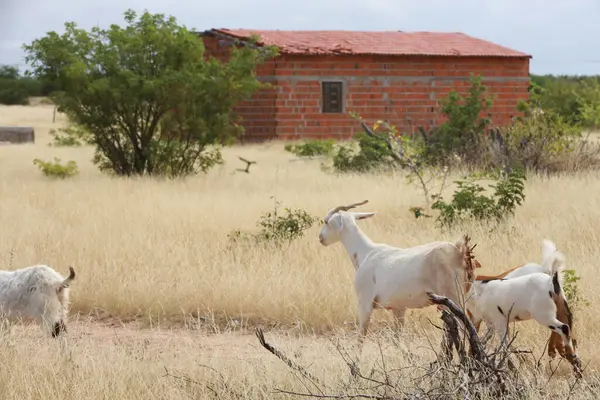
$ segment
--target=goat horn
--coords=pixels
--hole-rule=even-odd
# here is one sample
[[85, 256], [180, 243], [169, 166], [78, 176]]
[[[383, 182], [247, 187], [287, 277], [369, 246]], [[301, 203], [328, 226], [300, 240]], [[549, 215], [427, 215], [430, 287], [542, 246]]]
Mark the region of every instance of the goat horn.
[[328, 214], [325, 220], [326, 221], [327, 221], [329, 217], [339, 211], [347, 211], [353, 208], [355, 208], [361, 205], [368, 203], [368, 200], [363, 200], [365, 201], [355, 203], [348, 205], [346, 205], [338, 206], [332, 209]]
[[334, 212], [341, 211], [347, 211], [353, 208], [355, 208], [361, 205], [367, 204], [368, 200], [363, 200], [365, 201], [354, 203], [349, 205], [341, 206], [336, 207]]

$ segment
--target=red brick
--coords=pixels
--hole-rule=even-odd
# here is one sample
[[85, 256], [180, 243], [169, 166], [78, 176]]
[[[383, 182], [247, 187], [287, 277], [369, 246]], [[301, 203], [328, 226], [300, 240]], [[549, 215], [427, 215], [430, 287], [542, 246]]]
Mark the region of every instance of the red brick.
[[[245, 128], [244, 141], [260, 141], [274, 138], [289, 139], [324, 137], [348, 138], [361, 129], [348, 114], [321, 114], [321, 84], [319, 80], [300, 80], [314, 76], [324, 80], [328, 77], [358, 78], [345, 82], [345, 111], [355, 111], [367, 120], [386, 119], [396, 125], [400, 131], [409, 132], [411, 127], [408, 121], [412, 121], [413, 131], [419, 123], [429, 128], [432, 123], [441, 125], [446, 119], [440, 112], [440, 101], [453, 89], [465, 96], [470, 86], [470, 82], [451, 79], [468, 77], [470, 73], [482, 75], [489, 92], [496, 97], [491, 110], [494, 125], [510, 124], [510, 115], [521, 115], [516, 109], [519, 100], [528, 98], [528, 81], [485, 81], [485, 78], [529, 78], [529, 60], [514, 58], [438, 57], [416, 56], [349, 55], [331, 56], [318, 55], [312, 56], [286, 55], [257, 68], [257, 76], [276, 77], [276, 81], [269, 82], [273, 87], [254, 94], [249, 100], [241, 102], [234, 109], [243, 119], [242, 124]], [[206, 37], [205, 41], [205, 57], [213, 56], [224, 61], [228, 58], [230, 47], [219, 46], [218, 40]], [[409, 79], [430, 77], [436, 80], [434, 85], [429, 82]], [[287, 81], [291, 76], [296, 81]]]

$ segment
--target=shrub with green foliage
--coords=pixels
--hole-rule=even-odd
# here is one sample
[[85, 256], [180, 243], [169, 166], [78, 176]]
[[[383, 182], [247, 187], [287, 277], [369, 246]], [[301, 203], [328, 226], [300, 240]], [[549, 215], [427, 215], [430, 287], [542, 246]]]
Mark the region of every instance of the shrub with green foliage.
[[[332, 158], [334, 171], [341, 173], [362, 173], [373, 172], [392, 169], [395, 164], [391, 152], [386, 145], [384, 141], [377, 137], [372, 137], [362, 132], [360, 132], [353, 137], [358, 147], [358, 150], [354, 144], [346, 145], [340, 145], [334, 152]], [[387, 133], [375, 133], [382, 137], [387, 136]]]
[[52, 137], [52, 141], [47, 146], [62, 147], [78, 147], [84, 144], [93, 144], [93, 136], [82, 127], [78, 125], [72, 125], [65, 128], [59, 128], [58, 131], [51, 129], [48, 134]]
[[221, 161], [219, 147], [231, 144], [243, 130], [233, 109], [238, 102], [247, 99], [256, 91], [267, 86], [256, 79], [255, 68], [278, 53], [274, 47], [232, 46], [230, 59], [224, 63], [212, 57], [206, 58], [203, 42], [195, 33], [178, 24], [175, 18], [146, 12], [138, 17], [133, 10], [124, 12], [125, 27], [113, 24], [107, 29], [95, 27], [88, 31], [78, 28], [74, 22], [67, 22], [62, 36], [53, 31], [25, 46], [26, 60], [32, 67], [36, 78], [58, 89], [53, 97], [61, 110], [75, 123], [92, 133], [96, 153], [93, 161], [102, 170], [121, 175], [156, 175], [172, 177], [194, 174], [204, 171]]
[[[402, 151], [405, 157], [407, 148], [411, 149], [414, 157], [418, 157], [420, 166], [435, 166], [442, 169], [456, 163], [457, 159], [467, 164], [477, 164], [486, 156], [482, 152], [486, 143], [485, 133], [491, 122], [489, 118], [481, 118], [481, 114], [491, 106], [492, 100], [483, 84], [481, 76], [470, 76], [471, 86], [467, 95], [463, 96], [455, 90], [451, 91], [446, 99], [442, 99], [442, 112], [448, 119], [441, 126], [432, 129], [428, 132], [419, 126], [419, 135], [411, 139], [403, 140], [394, 127], [380, 121], [377, 122], [372, 135], [360, 133], [354, 137], [358, 145], [358, 151], [352, 146], [339, 146], [333, 155], [333, 169], [338, 172], [369, 172], [393, 168], [399, 165], [403, 168], [407, 166], [404, 162], [394, 157], [393, 152], [400, 149], [391, 149], [384, 141], [393, 139], [394, 144], [406, 148]], [[352, 118], [360, 120], [355, 114], [351, 113]], [[384, 127], [384, 131], [378, 131], [378, 127]]]
[[33, 164], [38, 166], [38, 167], [46, 177], [57, 178], [63, 179], [75, 176], [79, 173], [78, 167], [76, 162], [72, 160], [68, 161], [66, 164], [62, 164], [61, 159], [55, 157], [53, 161], [44, 161], [37, 158], [33, 160]]
[[575, 309], [582, 307], [586, 307], [590, 305], [590, 303], [581, 293], [577, 282], [581, 279], [576, 273], [576, 271], [572, 269], [567, 269], [563, 271], [563, 290], [567, 299], [569, 303], [570, 308]]
[[552, 111], [537, 110], [524, 118], [519, 118], [510, 126], [502, 130], [491, 131], [490, 154], [493, 163], [498, 167], [504, 165], [515, 167], [521, 167], [531, 171], [542, 172], [558, 172], [585, 166], [589, 168], [597, 167], [599, 163], [600, 148], [597, 144], [583, 138], [581, 127], [568, 122], [559, 114]]
[[596, 130], [600, 129], [600, 76], [596, 79], [592, 79], [581, 81], [581, 90], [576, 93], [578, 104], [579, 106], [580, 118], [582, 125], [589, 129]]
[[480, 151], [486, 130], [492, 121], [488, 118], [481, 118], [480, 115], [491, 107], [493, 99], [487, 92], [487, 87], [483, 85], [481, 76], [470, 75], [471, 85], [467, 95], [463, 96], [455, 90], [451, 91], [447, 97], [441, 101], [442, 105], [441, 112], [447, 117], [447, 121], [429, 133], [420, 130], [422, 136], [426, 142], [426, 151], [424, 156], [431, 164], [448, 164], [449, 160], [458, 157], [466, 163], [479, 163]]
[[514, 215], [517, 206], [521, 205], [525, 199], [524, 184], [526, 177], [523, 171], [516, 169], [497, 179], [496, 184], [490, 184], [489, 187], [495, 190], [490, 196], [485, 194], [486, 189], [477, 182], [483, 177], [492, 178], [493, 176], [477, 174], [470, 179], [456, 180], [457, 187], [450, 202], [444, 201], [440, 195], [435, 195], [431, 208], [440, 211], [436, 221], [441, 228], [450, 228], [459, 223], [469, 220], [499, 222], [510, 216]]
[[312, 139], [310, 140], [306, 140], [302, 143], [298, 144], [286, 144], [284, 147], [285, 151], [287, 151], [299, 157], [330, 156], [334, 149], [335, 141], [331, 139], [328, 140], [324, 139]]
[[596, 120], [590, 113], [600, 105], [600, 76], [568, 76], [564, 75], [558, 76], [547, 75], [543, 76], [531, 75], [531, 81], [530, 94], [536, 106], [546, 111], [551, 111], [560, 115], [566, 122], [580, 124], [587, 129], [597, 129]]
[[0, 65], [0, 104], [11, 105], [28, 105], [30, 96], [36, 96], [40, 95], [41, 85], [38, 81], [30, 77], [20, 76], [18, 68], [5, 65]]
[[273, 210], [262, 215], [256, 225], [261, 229], [258, 233], [250, 233], [237, 230], [229, 234], [229, 239], [235, 242], [251, 240], [256, 243], [269, 243], [279, 245], [285, 243], [289, 243], [299, 238], [303, 237], [305, 231], [313, 226], [316, 221], [317, 223], [320, 219], [301, 209], [284, 208], [284, 214], [279, 213], [280, 202], [274, 200], [274, 205]]

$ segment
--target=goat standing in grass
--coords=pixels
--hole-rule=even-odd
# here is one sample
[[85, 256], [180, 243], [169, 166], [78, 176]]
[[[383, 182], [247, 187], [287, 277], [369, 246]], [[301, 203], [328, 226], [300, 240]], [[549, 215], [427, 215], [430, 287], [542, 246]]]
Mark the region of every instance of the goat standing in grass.
[[[498, 332], [505, 346], [509, 322], [535, 319], [539, 324], [548, 328], [560, 336], [562, 340], [567, 360], [574, 366], [576, 374], [580, 374], [581, 363], [574, 348], [571, 337], [571, 324], [561, 322], [558, 318], [558, 310], [562, 307], [569, 308], [562, 286], [562, 277], [561, 273], [565, 267], [565, 259], [563, 254], [554, 248], [551, 242], [544, 241], [544, 264], [541, 269], [550, 268], [550, 274], [543, 272], [532, 272], [519, 276], [494, 280], [476, 281], [474, 296], [467, 300], [467, 308], [470, 312], [472, 320], [477, 327], [483, 319], [491, 332]], [[534, 265], [530, 269], [536, 270]]]
[[[489, 281], [505, 279], [511, 279], [535, 273], [542, 273], [552, 277], [552, 266], [556, 259], [556, 255], [562, 257], [561, 253], [558, 253], [556, 246], [552, 241], [543, 238], [542, 243], [542, 263], [538, 264], [534, 262], [530, 262], [503, 272], [497, 275], [477, 275], [475, 282], [475, 289], [481, 291], [482, 285]], [[573, 316], [566, 299], [557, 297], [555, 303], [557, 310], [557, 318], [560, 322], [568, 324], [570, 329], [570, 334], [573, 346], [576, 350], [577, 344], [573, 334]], [[557, 351], [562, 357], [566, 357], [565, 350], [561, 336], [552, 330], [548, 346], [548, 356], [555, 359]], [[470, 319], [473, 320], [473, 315], [471, 311], [474, 303], [467, 303], [467, 313]], [[476, 331], [479, 331], [481, 319], [475, 322]]]
[[66, 324], [68, 312], [69, 296], [69, 286], [75, 277], [75, 270], [69, 266], [69, 275], [65, 278], [55, 270], [46, 265], [36, 265], [12, 271], [0, 270], [0, 316], [5, 318], [20, 317], [27, 317], [36, 319], [49, 334], [55, 338], [66, 332]]
[[[341, 241], [351, 259], [356, 271], [354, 285], [358, 300], [358, 307], [360, 331], [359, 338], [361, 342], [367, 332], [371, 315], [374, 309], [384, 308], [392, 311], [399, 328], [403, 327], [407, 309], [419, 309], [432, 305], [426, 292], [432, 292], [448, 298], [460, 306], [463, 300], [472, 290], [472, 283], [475, 277], [473, 258], [468, 236], [454, 243], [446, 242], [433, 242], [409, 248], [399, 248], [384, 244], [372, 242], [359, 228], [355, 221], [373, 217], [376, 212], [347, 212], [351, 209], [368, 202], [367, 200], [359, 203], [336, 207], [329, 211], [325, 218], [319, 237], [320, 243], [325, 247]], [[458, 277], [459, 285], [455, 284]]]

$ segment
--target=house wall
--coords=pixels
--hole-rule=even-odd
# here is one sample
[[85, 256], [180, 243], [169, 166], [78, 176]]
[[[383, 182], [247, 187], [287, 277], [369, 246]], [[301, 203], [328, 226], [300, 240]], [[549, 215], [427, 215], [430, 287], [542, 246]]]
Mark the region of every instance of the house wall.
[[[245, 130], [242, 141], [259, 141], [277, 138], [277, 120], [276, 116], [277, 108], [278, 91], [275, 86], [271, 89], [262, 90], [253, 94], [249, 100], [238, 103], [234, 110], [242, 119], [241, 123]], [[226, 61], [229, 55], [231, 47], [225, 44], [217, 37], [203, 37], [206, 56], [212, 56], [222, 61]], [[265, 76], [274, 76], [275, 72], [275, 63], [271, 61], [260, 66], [256, 72], [258, 77]], [[272, 83], [278, 83], [271, 79]]]
[[[244, 141], [256, 141], [273, 138], [290, 139], [317, 137], [349, 138], [360, 129], [359, 124], [347, 114], [352, 110], [369, 122], [384, 118], [404, 132], [409, 132], [420, 124], [427, 128], [443, 123], [444, 117], [440, 112], [440, 102], [453, 88], [465, 95], [470, 87], [468, 77], [470, 73], [480, 74], [490, 94], [496, 96], [490, 111], [494, 125], [507, 125], [510, 121], [510, 117], [519, 114], [516, 109], [519, 99], [528, 99], [529, 71], [529, 58], [483, 58], [410, 56], [405, 57], [342, 55], [331, 56], [293, 55], [283, 55], [256, 70], [260, 80], [273, 84], [274, 88], [257, 93], [248, 101], [239, 104], [235, 109], [243, 118], [246, 131]], [[321, 81], [343, 81], [344, 101], [344, 113], [339, 114], [321, 113]], [[207, 44], [207, 52], [222, 57], [224, 49], [215, 47], [216, 39]]]

